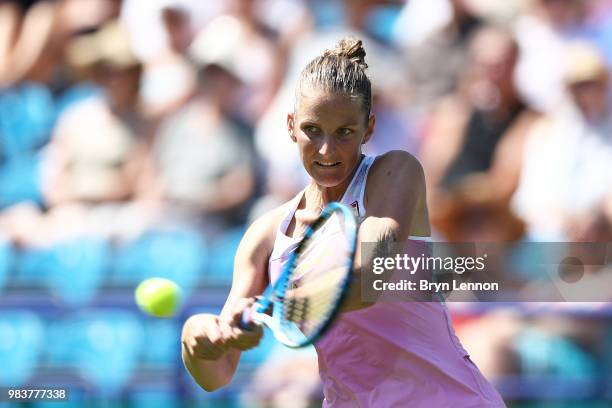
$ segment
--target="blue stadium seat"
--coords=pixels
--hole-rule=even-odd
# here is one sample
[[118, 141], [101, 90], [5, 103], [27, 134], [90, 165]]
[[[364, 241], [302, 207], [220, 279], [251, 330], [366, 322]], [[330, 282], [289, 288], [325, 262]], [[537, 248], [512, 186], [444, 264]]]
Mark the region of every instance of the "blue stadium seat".
[[28, 408], [76, 408], [97, 407], [100, 405], [92, 402], [96, 399], [83, 384], [78, 384], [65, 379], [60, 379], [59, 381], [47, 377], [34, 385], [38, 388], [60, 388], [67, 389], [68, 393], [68, 400], [64, 401], [53, 400], [43, 401], [44, 400], [30, 402], [27, 404]]
[[11, 157], [24, 153], [34, 151], [48, 142], [56, 117], [54, 102], [51, 92], [44, 86], [32, 83], [24, 83], [16, 87], [0, 91], [0, 135], [0, 159]]
[[107, 395], [114, 395], [127, 384], [136, 369], [147, 339], [143, 338], [142, 326], [139, 320], [133, 313], [117, 310], [99, 310], [97, 311], [90, 311], [74, 318], [72, 322], [72, 341], [76, 341], [78, 345], [72, 352], [78, 372], [97, 387], [98, 391]]
[[14, 279], [15, 283], [20, 284], [40, 286], [46, 286], [49, 278], [50, 271], [52, 267], [53, 249], [51, 248], [24, 249], [16, 253], [15, 266], [16, 275]]
[[144, 322], [144, 336], [147, 340], [147, 346], [145, 347], [142, 362], [148, 366], [167, 369], [181, 365], [180, 349], [181, 350], [180, 338], [181, 332], [181, 326], [179, 322], [173, 319], [161, 319], [147, 318]]
[[36, 152], [29, 152], [9, 157], [3, 164], [0, 160], [0, 209], [22, 202], [28, 201], [36, 204], [41, 205], [43, 201], [40, 184], [40, 155]]
[[110, 251], [108, 242], [102, 239], [86, 238], [60, 244], [54, 248], [48, 258], [48, 286], [67, 304], [73, 306], [79, 306], [87, 304], [95, 295], [100, 285], [106, 277], [109, 267]]
[[20, 386], [26, 384], [36, 370], [45, 340], [43, 323], [37, 315], [29, 311], [1, 311], [0, 316], [0, 386]]
[[3, 239], [0, 235], [0, 292], [8, 279], [9, 274], [13, 265], [14, 251], [9, 241]]
[[120, 283], [136, 284], [142, 280], [151, 277], [162, 277], [174, 280], [183, 290], [189, 292], [197, 281], [198, 277], [204, 270], [208, 251], [205, 242], [196, 231], [186, 230], [169, 230], [167, 231], [149, 231], [130, 244], [117, 250], [114, 267], [113, 282]]
[[238, 227], [228, 231], [213, 243], [211, 245], [211, 254], [215, 254], [210, 259], [207, 268], [207, 272], [203, 281], [204, 285], [230, 285], [232, 279], [234, 259], [237, 249], [245, 231], [245, 227]]
[[180, 408], [184, 407], [183, 401], [181, 399], [179, 394], [175, 390], [152, 389], [147, 389], [145, 390], [138, 390], [130, 393], [129, 398], [129, 404], [131, 408]]
[[312, 3], [311, 9], [317, 27], [332, 27], [336, 26], [344, 21], [344, 17], [345, 11], [342, 2], [334, 1], [314, 0]]
[[275, 339], [273, 333], [269, 329], [265, 328], [264, 335], [259, 345], [254, 348], [242, 353], [240, 361], [241, 365], [251, 366], [251, 368], [260, 364], [264, 362], [270, 355], [272, 351], [275, 347], [283, 347]]
[[394, 28], [398, 18], [402, 10], [402, 4], [393, 4], [386, 6], [378, 6], [368, 13], [366, 20], [366, 31], [376, 39], [386, 44], [390, 44], [393, 42]]
[[592, 356], [574, 343], [567, 339], [546, 333], [536, 329], [527, 329], [515, 341], [514, 345], [521, 363], [522, 370], [525, 375], [554, 375], [561, 378], [574, 379], [592, 378], [597, 376], [597, 366]]
[[75, 350], [80, 346], [77, 334], [77, 324], [69, 319], [54, 319], [47, 322], [45, 331], [47, 342], [44, 352], [45, 358], [45, 364], [52, 368], [64, 369], [64, 368], [76, 365], [76, 361]]

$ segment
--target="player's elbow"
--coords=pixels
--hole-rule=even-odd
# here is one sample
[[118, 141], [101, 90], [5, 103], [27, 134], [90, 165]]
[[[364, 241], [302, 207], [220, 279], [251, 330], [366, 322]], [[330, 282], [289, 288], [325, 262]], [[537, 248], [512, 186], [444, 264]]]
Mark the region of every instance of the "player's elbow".
[[231, 382], [234, 373], [235, 367], [232, 367], [231, 362], [226, 360], [227, 356], [215, 361], [209, 361], [192, 358], [188, 356], [183, 348], [183, 362], [185, 367], [195, 382], [199, 386], [207, 392], [213, 392], [225, 386]]
[[222, 388], [229, 384], [231, 382], [232, 376], [222, 373], [216, 373], [215, 377], [209, 376], [200, 376], [196, 375], [192, 372], [192, 376], [196, 383], [204, 390], [208, 392], [213, 392]]
[[202, 383], [198, 382], [198, 385], [203, 389], [208, 392], [213, 392], [225, 386], [229, 383], [229, 380], [225, 381], [217, 381], [206, 383]]

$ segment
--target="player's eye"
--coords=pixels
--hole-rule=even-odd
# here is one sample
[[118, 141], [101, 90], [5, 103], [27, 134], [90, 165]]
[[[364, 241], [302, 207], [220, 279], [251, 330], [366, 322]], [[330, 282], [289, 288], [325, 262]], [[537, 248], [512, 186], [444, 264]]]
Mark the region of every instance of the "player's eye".
[[352, 134], [353, 132], [353, 130], [349, 128], [342, 128], [338, 130], [338, 134], [340, 134], [342, 136], [347, 136]]
[[310, 125], [306, 125], [308, 126], [304, 126], [303, 129], [306, 133], [312, 134], [316, 134], [320, 132], [320, 129], [316, 126]]

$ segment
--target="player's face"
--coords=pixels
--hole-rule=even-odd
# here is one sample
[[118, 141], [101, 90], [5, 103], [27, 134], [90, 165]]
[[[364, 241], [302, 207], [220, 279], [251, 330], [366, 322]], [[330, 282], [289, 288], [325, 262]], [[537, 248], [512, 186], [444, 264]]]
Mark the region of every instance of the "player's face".
[[336, 187], [350, 182], [350, 177], [360, 158], [361, 152], [361, 145], [367, 142], [372, 134], [375, 120], [373, 114], [368, 118], [364, 109], [362, 98], [345, 94], [329, 92], [311, 89], [302, 89], [298, 98], [295, 113], [289, 114], [287, 122], [290, 136], [298, 146], [304, 167], [317, 184], [323, 187]]

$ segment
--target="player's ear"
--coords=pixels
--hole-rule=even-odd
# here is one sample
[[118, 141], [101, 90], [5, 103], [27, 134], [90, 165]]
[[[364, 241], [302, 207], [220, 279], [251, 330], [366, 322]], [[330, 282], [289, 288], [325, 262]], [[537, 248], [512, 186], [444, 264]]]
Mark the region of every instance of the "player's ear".
[[367, 143], [370, 139], [373, 133], [376, 121], [375, 114], [371, 113], [368, 119], [367, 128], [364, 139], [363, 138], [362, 144], [363, 144]]
[[296, 136], [295, 136], [294, 132], [295, 126], [294, 113], [289, 112], [287, 116], [287, 127], [289, 136], [293, 142], [297, 142]]

